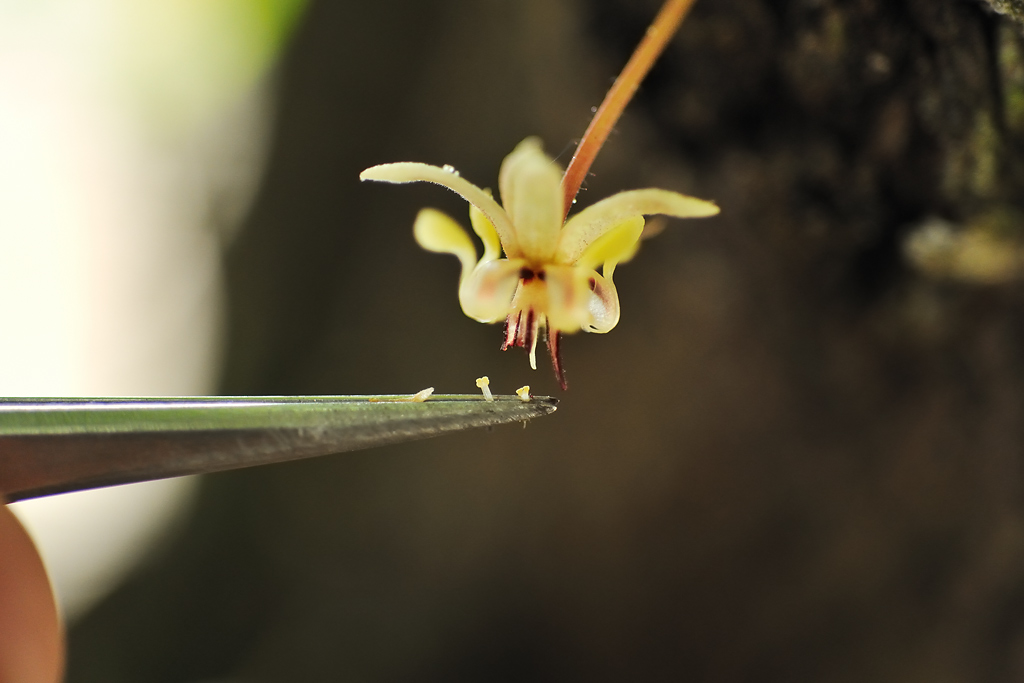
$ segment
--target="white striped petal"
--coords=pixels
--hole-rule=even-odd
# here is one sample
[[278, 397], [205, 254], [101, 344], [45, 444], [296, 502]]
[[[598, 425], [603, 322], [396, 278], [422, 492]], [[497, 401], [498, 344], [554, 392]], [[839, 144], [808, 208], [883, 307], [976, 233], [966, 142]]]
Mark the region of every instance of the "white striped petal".
[[619, 301], [616, 288], [609, 277], [603, 277], [594, 271], [591, 276], [593, 284], [588, 303], [589, 320], [583, 326], [584, 330], [594, 333], [607, 333], [617, 325], [620, 315]]

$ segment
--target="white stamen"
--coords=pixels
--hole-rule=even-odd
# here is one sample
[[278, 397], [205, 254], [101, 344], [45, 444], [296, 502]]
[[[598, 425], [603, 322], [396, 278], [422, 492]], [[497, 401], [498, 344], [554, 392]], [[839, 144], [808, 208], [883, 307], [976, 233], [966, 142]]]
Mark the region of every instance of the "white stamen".
[[485, 401], [491, 402], [495, 401], [489, 387], [489, 377], [484, 376], [475, 380], [476, 386], [482, 390], [483, 396]]
[[526, 385], [516, 390], [516, 393], [523, 402], [528, 402], [532, 400], [532, 396], [530, 394], [530, 389], [529, 385]]
[[412, 396], [411, 401], [414, 402], [424, 402], [431, 396], [434, 391], [434, 387], [429, 387], [425, 389], [418, 392]]
[[539, 320], [541, 316], [538, 316], [533, 322], [533, 327], [531, 337], [532, 337], [530, 353], [529, 355], [531, 367], [533, 370], [537, 370], [536, 359], [536, 350], [538, 338], [539, 326]]

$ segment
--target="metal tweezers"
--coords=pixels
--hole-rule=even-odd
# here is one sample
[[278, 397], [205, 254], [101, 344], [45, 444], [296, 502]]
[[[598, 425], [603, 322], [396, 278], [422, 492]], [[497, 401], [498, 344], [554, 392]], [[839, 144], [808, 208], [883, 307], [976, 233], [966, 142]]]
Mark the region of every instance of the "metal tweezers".
[[537, 396], [525, 401], [516, 396], [496, 396], [489, 402], [480, 395], [438, 395], [418, 403], [405, 396], [107, 398], [0, 398], [0, 498], [12, 501], [84, 489], [275, 463], [420, 439], [466, 429], [528, 420], [555, 411], [557, 399]]

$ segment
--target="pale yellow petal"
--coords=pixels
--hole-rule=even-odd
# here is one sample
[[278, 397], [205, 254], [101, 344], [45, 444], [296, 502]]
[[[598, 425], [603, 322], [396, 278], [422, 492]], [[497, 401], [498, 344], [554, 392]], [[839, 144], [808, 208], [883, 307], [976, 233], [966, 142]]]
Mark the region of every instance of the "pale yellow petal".
[[503, 161], [499, 175], [499, 187], [503, 204], [513, 226], [522, 255], [536, 264], [550, 262], [558, 245], [563, 216], [563, 199], [561, 187], [561, 169], [543, 152], [539, 138], [531, 137], [523, 141]]
[[521, 269], [526, 264], [521, 260], [499, 259], [480, 263], [460, 285], [459, 294], [460, 303], [465, 314], [469, 317], [484, 323], [496, 322], [503, 319], [508, 315], [512, 300], [519, 283]]
[[591, 321], [589, 306], [592, 295], [589, 283], [590, 272], [597, 276], [596, 272], [573, 266], [550, 266], [545, 269], [545, 278], [547, 293], [547, 305], [545, 311], [549, 327], [554, 330], [569, 333], [575, 332]]
[[499, 237], [491, 221], [475, 206], [471, 204], [469, 211], [471, 224], [475, 232], [481, 240], [484, 246], [484, 253], [480, 261], [490, 261], [500, 257], [502, 250]]
[[603, 265], [603, 275], [611, 280], [616, 264], [627, 261], [634, 256], [638, 249], [645, 222], [643, 216], [635, 216], [630, 218], [609, 230], [592, 242], [576, 261], [576, 265], [588, 269], [596, 269]]
[[401, 184], [415, 182], [429, 182], [441, 185], [458, 194], [484, 214], [495, 228], [506, 254], [516, 257], [519, 253], [519, 247], [509, 217], [499, 204], [485, 191], [462, 178], [455, 171], [417, 162], [401, 162], [374, 166], [363, 171], [360, 175], [361, 180], [369, 180]]
[[415, 240], [423, 248], [432, 252], [453, 254], [458, 257], [462, 265], [461, 281], [468, 277], [477, 264], [477, 255], [476, 248], [466, 231], [449, 216], [435, 209], [425, 208], [418, 213], [413, 228]]
[[652, 188], [621, 192], [606, 198], [587, 208], [570, 218], [563, 228], [555, 259], [557, 263], [573, 264], [595, 240], [627, 219], [638, 216], [659, 214], [682, 218], [711, 216], [719, 213], [719, 208], [713, 203], [666, 190]]

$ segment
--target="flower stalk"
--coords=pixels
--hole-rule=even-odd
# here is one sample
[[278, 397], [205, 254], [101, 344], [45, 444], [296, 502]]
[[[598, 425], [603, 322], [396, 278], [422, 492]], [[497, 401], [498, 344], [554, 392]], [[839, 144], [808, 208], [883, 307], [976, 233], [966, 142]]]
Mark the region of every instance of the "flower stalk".
[[641, 83], [678, 29], [695, 0], [667, 0], [650, 26], [640, 43], [606, 95], [587, 128], [563, 176], [564, 216], [568, 216], [575, 199], [598, 153]]

